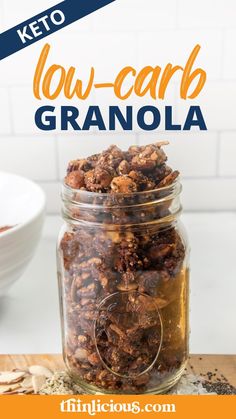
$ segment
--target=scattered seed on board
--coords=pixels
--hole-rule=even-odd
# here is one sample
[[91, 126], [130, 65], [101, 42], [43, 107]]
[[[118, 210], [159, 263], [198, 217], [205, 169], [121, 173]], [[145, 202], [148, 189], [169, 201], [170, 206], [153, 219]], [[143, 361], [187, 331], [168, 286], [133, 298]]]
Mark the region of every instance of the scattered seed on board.
[[[56, 372], [54, 373], [49, 369], [43, 366], [38, 365], [34, 365], [25, 370], [14, 369], [14, 371], [0, 372], [0, 395], [29, 394], [51, 395], [84, 394], [83, 389], [78, 386], [66, 372]], [[178, 395], [185, 394], [191, 394], [200, 395], [204, 394], [219, 395], [236, 395], [236, 388], [232, 386], [224, 376], [216, 377], [214, 382], [212, 379], [210, 382], [208, 377], [216, 376], [209, 371], [205, 375], [197, 376], [185, 373], [174, 387], [170, 390], [168, 394], [174, 394]]]

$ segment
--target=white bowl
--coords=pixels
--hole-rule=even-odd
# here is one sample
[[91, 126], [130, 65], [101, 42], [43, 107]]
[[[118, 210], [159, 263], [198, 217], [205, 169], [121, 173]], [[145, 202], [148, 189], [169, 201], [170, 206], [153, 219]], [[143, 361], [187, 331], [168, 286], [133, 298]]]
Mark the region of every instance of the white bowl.
[[33, 255], [41, 235], [45, 212], [45, 197], [44, 193], [38, 185], [28, 179], [12, 174], [0, 172], [0, 228], [6, 226], [15, 226], [5, 232], [0, 233], [0, 295], [4, 294], [11, 284], [21, 276]]

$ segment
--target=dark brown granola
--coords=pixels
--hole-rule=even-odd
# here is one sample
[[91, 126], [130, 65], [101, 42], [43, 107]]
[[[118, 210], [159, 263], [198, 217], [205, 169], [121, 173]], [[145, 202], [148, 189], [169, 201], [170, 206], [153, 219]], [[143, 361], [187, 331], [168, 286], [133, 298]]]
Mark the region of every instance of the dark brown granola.
[[[162, 148], [167, 142], [163, 142], [141, 147], [133, 146], [126, 151], [121, 151], [116, 145], [103, 152], [85, 159], [75, 160], [69, 163], [65, 184], [75, 190], [74, 201], [83, 199], [79, 191], [95, 192], [91, 207], [82, 206], [73, 210], [72, 218], [80, 221], [75, 225], [71, 224], [60, 241], [62, 294], [64, 300], [65, 344], [64, 354], [66, 363], [72, 375], [86, 384], [105, 391], [129, 393], [140, 393], [159, 387], [164, 380], [170, 380], [184, 368], [188, 353], [188, 322], [187, 318], [188, 282], [188, 270], [185, 263], [186, 247], [173, 221], [167, 221], [171, 213], [170, 209], [174, 198], [167, 198], [171, 194], [168, 187], [175, 184], [180, 172], [174, 171], [166, 165], [167, 157]], [[166, 220], [159, 225], [156, 220]]]
[[121, 151], [117, 146], [113, 145], [100, 154], [92, 156], [87, 159], [82, 159], [74, 160], [69, 163], [65, 183], [72, 188], [77, 189], [86, 189], [87, 191], [105, 193], [103, 192], [118, 193], [129, 193], [154, 189], [172, 184], [179, 174], [177, 171], [173, 172], [166, 164], [167, 156], [161, 147], [168, 142], [162, 142], [154, 144], [140, 147], [136, 146], [132, 146], [125, 152]]

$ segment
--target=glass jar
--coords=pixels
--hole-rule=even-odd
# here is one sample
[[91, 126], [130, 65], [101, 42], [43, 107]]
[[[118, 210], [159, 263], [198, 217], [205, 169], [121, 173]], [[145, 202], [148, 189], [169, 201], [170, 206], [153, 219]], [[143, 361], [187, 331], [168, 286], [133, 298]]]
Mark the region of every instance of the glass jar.
[[64, 359], [69, 373], [77, 383], [89, 393], [157, 394], [165, 392], [177, 382], [185, 368], [188, 356], [189, 323], [188, 318], [189, 306], [189, 250], [185, 234], [179, 219], [181, 212], [180, 198], [181, 186], [178, 180], [171, 185], [152, 191], [127, 194], [99, 194], [72, 189], [64, 184], [62, 192], [64, 225], [60, 233], [58, 244], [58, 268]]

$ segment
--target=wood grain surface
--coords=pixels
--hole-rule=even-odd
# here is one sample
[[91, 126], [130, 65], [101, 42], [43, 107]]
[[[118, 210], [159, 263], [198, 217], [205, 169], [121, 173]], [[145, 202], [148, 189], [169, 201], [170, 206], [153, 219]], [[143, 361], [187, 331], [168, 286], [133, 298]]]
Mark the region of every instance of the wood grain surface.
[[[201, 374], [205, 375], [209, 372], [216, 374], [213, 379], [221, 378], [222, 374], [232, 385], [236, 386], [236, 355], [191, 355], [189, 361], [187, 371], [197, 375]], [[42, 365], [49, 368], [54, 371], [63, 370], [65, 369], [64, 363], [61, 355], [54, 355], [44, 354], [42, 355], [0, 355], [0, 371], [7, 371], [16, 368], [25, 368], [31, 365]]]

